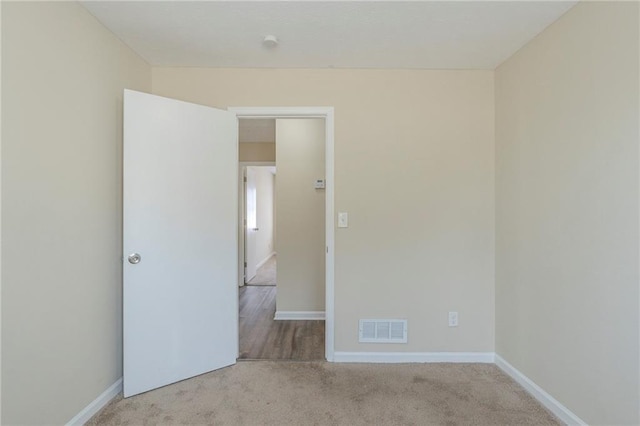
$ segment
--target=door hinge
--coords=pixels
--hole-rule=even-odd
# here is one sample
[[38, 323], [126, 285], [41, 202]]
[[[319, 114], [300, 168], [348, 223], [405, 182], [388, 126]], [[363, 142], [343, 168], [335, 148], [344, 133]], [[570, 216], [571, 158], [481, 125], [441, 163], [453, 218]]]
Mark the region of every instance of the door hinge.
[[247, 262], [244, 262], [244, 266], [246, 269], [247, 265]]
[[246, 183], [247, 181], [247, 176], [246, 178], [245, 176], [243, 181]]

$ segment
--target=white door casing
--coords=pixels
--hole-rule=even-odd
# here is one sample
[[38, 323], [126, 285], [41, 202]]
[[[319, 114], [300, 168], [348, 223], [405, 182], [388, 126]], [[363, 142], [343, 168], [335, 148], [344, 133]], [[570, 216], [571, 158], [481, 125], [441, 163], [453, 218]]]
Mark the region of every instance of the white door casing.
[[[237, 246], [237, 224], [238, 127], [236, 115], [225, 111], [133, 91], [126, 90], [124, 96], [123, 203], [123, 307], [124, 397], [130, 396], [235, 363], [238, 351]], [[141, 256], [138, 264], [129, 263], [128, 256], [136, 252]]]
[[334, 287], [335, 275], [335, 268], [334, 187], [334, 107], [320, 106], [322, 107], [230, 107], [226, 109], [236, 114], [238, 118], [243, 119], [255, 118], [259, 119], [272, 118], [324, 118], [325, 122], [325, 178], [326, 182], [325, 197], [325, 234], [326, 248], [325, 281], [325, 356], [327, 361], [333, 362], [335, 349], [335, 323], [334, 319], [335, 303], [335, 291]]

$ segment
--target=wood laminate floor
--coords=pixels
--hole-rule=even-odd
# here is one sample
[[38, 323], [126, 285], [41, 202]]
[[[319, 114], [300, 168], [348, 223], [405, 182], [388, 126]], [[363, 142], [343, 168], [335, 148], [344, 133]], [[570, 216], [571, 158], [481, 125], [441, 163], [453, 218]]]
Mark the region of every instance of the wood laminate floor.
[[299, 360], [324, 360], [324, 342], [325, 328], [324, 321], [304, 321], [274, 320], [275, 310], [276, 286], [244, 286], [239, 289], [239, 301], [240, 311], [239, 315], [240, 353], [239, 359]]

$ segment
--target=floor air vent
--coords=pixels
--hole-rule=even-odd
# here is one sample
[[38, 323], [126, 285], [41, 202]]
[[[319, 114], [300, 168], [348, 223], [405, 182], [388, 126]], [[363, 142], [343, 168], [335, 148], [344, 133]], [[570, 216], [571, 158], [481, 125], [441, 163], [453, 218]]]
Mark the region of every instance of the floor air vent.
[[359, 342], [368, 343], [407, 343], [407, 320], [385, 319], [361, 319], [359, 322]]

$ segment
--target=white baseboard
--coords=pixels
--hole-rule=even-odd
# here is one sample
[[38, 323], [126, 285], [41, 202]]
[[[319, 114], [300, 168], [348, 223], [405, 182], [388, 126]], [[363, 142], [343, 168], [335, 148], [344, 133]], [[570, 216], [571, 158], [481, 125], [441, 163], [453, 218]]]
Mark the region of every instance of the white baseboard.
[[83, 425], [95, 415], [99, 411], [104, 407], [115, 397], [122, 391], [123, 385], [123, 379], [120, 378], [93, 401], [88, 405], [67, 423], [67, 426]]
[[419, 352], [334, 352], [334, 362], [353, 363], [494, 363], [494, 353], [490, 352], [427, 352], [423, 353]]
[[274, 320], [325, 320], [325, 311], [276, 311], [275, 315]]
[[277, 253], [273, 252], [272, 253], [267, 256], [267, 257], [257, 264], [256, 269], [257, 269], [264, 265], [272, 257]]
[[495, 364], [503, 371], [512, 378], [544, 406], [561, 420], [568, 425], [588, 425], [577, 416], [531, 380], [501, 357], [495, 354]]

